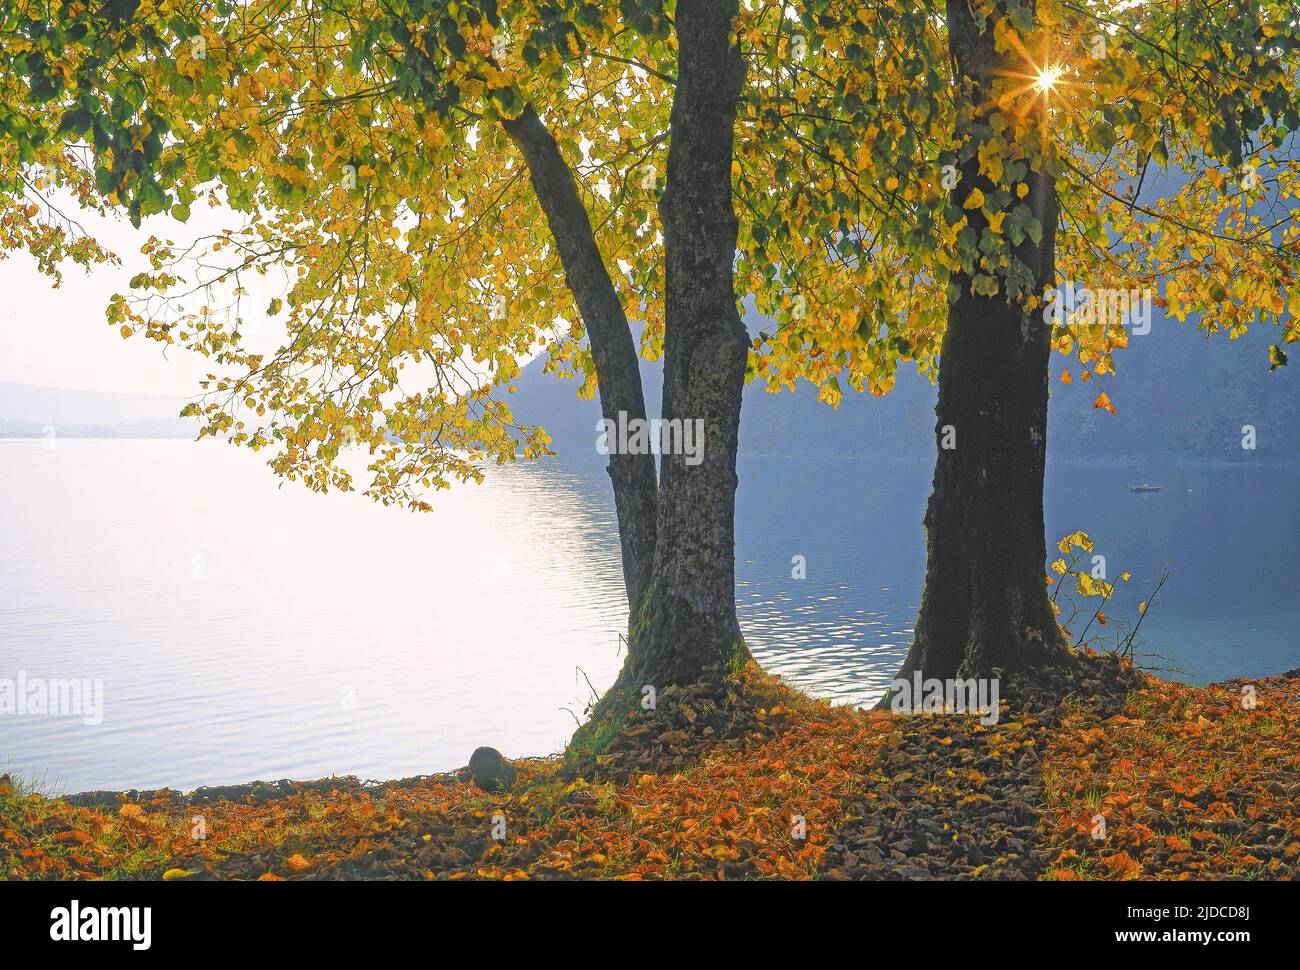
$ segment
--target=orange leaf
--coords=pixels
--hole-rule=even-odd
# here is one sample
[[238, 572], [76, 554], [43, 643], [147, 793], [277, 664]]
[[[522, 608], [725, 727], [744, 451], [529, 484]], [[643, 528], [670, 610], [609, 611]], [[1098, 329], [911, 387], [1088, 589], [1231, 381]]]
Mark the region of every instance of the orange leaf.
[[1094, 409], [1104, 409], [1112, 413], [1116, 413], [1116, 409], [1112, 404], [1107, 394], [1103, 391], [1097, 397], [1093, 404]]
[[1135, 876], [1140, 867], [1136, 861], [1125, 851], [1121, 851], [1112, 855], [1103, 857], [1101, 861], [1121, 878], [1130, 878]]

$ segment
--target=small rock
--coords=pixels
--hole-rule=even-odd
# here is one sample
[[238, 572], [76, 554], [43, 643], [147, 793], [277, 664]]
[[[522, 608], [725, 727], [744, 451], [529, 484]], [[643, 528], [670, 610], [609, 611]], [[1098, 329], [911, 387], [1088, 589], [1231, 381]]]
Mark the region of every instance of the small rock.
[[474, 784], [484, 791], [498, 793], [509, 791], [516, 780], [517, 771], [496, 749], [489, 747], [479, 747], [472, 754], [469, 763], [469, 771]]

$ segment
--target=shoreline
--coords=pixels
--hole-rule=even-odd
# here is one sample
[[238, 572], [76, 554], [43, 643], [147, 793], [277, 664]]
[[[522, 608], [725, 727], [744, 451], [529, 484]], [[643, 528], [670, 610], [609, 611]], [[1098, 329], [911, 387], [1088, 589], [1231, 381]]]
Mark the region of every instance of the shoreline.
[[974, 715], [908, 715], [828, 706], [764, 674], [739, 706], [709, 707], [711, 694], [680, 696], [626, 725], [610, 754], [587, 770], [565, 758], [517, 759], [504, 791], [463, 770], [377, 783], [340, 775], [311, 782], [274, 781], [176, 791], [79, 793], [79, 805], [20, 789], [0, 776], [0, 878], [104, 880], [736, 880], [963, 880], [1290, 879], [1300, 875], [1300, 668], [1272, 677], [1193, 687], [1103, 661], [1051, 679], [1022, 680], [997, 723], [985, 726]]
[[[1047, 464], [1129, 467], [1157, 462], [1179, 467], [1234, 468], [1266, 467], [1271, 468], [1300, 468], [1300, 458], [1262, 457], [1238, 460], [1190, 456], [1183, 453], [1150, 452], [1132, 455], [1091, 456], [1083, 454], [1047, 454]], [[807, 461], [814, 460], [868, 463], [897, 463], [934, 462], [934, 453], [898, 454], [876, 454], [867, 450], [861, 453], [791, 452], [752, 448], [738, 455], [741, 462], [751, 459], [764, 461], [779, 460]], [[58, 440], [81, 441], [181, 441], [196, 445], [200, 440], [187, 433], [164, 435], [107, 434], [95, 435], [59, 433]], [[591, 466], [604, 468], [599, 454], [591, 459], [557, 455], [540, 457], [531, 463], [540, 465], [552, 459], [560, 466], [569, 469]], [[41, 441], [45, 436], [38, 432], [0, 432], [0, 441]], [[521, 464], [530, 463], [521, 454], [516, 459]]]
[[[333, 775], [316, 779], [298, 780], [286, 778], [269, 781], [258, 779], [241, 783], [206, 785], [187, 791], [166, 787], [160, 788], [96, 789], [64, 795], [41, 794], [44, 798], [61, 801], [80, 807], [111, 807], [126, 802], [172, 803], [177, 806], [214, 804], [220, 802], [236, 802], [254, 805], [310, 792], [320, 794], [339, 791], [372, 792], [388, 788], [411, 789], [440, 784], [466, 783], [470, 777], [470, 768], [466, 765], [455, 769], [391, 779], [363, 779], [356, 775]], [[1161, 677], [1149, 670], [1146, 675], [1164, 683], [1198, 689], [1229, 688], [1281, 678], [1300, 679], [1300, 666], [1279, 673], [1258, 677], [1234, 677], [1205, 684], [1193, 684], [1171, 677]], [[561, 759], [563, 753], [544, 755], [521, 755], [511, 761], [544, 762]], [[809, 698], [815, 703], [823, 703], [835, 709], [871, 710], [873, 706], [835, 705], [829, 698]]]

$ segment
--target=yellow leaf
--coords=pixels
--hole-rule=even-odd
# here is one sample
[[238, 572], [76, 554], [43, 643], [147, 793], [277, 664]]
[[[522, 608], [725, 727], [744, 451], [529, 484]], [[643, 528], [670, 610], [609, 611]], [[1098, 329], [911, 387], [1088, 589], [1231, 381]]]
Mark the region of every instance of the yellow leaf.
[[979, 168], [982, 174], [986, 175], [994, 184], [1001, 183], [1003, 172], [1003, 165], [1000, 145], [995, 141], [987, 141], [979, 145], [978, 152]]
[[1095, 579], [1090, 575], [1081, 572], [1078, 576], [1078, 590], [1082, 596], [1096, 596], [1103, 595], [1108, 596], [1113, 592], [1113, 587], [1104, 581]]
[[1060, 540], [1057, 544], [1059, 551], [1064, 554], [1068, 554], [1073, 547], [1078, 547], [1088, 551], [1092, 551], [1094, 544], [1086, 532], [1079, 530]]

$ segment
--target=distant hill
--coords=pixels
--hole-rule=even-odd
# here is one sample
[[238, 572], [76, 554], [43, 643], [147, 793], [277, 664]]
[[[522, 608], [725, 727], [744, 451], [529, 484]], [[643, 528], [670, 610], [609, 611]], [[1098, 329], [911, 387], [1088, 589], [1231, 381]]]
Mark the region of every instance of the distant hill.
[[[1295, 366], [1269, 372], [1267, 349], [1278, 333], [1265, 327], [1236, 341], [1203, 334], [1190, 325], [1164, 319], [1157, 310], [1149, 334], [1131, 336], [1128, 349], [1118, 353], [1118, 374], [1082, 383], [1078, 361], [1053, 355], [1048, 451], [1053, 457], [1109, 461], [1155, 457], [1173, 460], [1295, 462], [1300, 459], [1300, 407]], [[741, 426], [741, 454], [768, 455], [871, 456], [882, 458], [926, 457], [933, 454], [936, 388], [908, 366], [901, 368], [895, 388], [882, 399], [848, 392], [837, 410], [818, 402], [815, 388], [801, 383], [794, 393], [768, 394], [758, 384], [745, 387]], [[48, 425], [63, 437], [192, 437], [196, 423], [176, 417], [184, 401], [166, 396], [76, 391], [0, 382], [0, 436], [41, 436]], [[599, 403], [578, 399], [575, 384], [543, 373], [544, 361], [538, 358], [524, 368], [507, 400], [518, 422], [541, 424], [553, 438], [555, 450], [566, 459], [595, 460]], [[659, 415], [663, 364], [641, 362], [649, 415]], [[1240, 449], [1243, 425], [1256, 428], [1257, 450], [1249, 454]], [[1115, 415], [1091, 407], [1098, 392], [1105, 389], [1118, 411]], [[1067, 366], [1075, 378], [1071, 385], [1059, 384], [1059, 373]], [[746, 322], [755, 334], [765, 323], [752, 313]]]
[[[1049, 418], [1049, 455], [1103, 461], [1161, 457], [1174, 460], [1296, 462], [1300, 457], [1300, 412], [1294, 367], [1268, 371], [1267, 346], [1278, 338], [1275, 330], [1265, 327], [1236, 341], [1201, 333], [1191, 325], [1164, 319], [1156, 310], [1149, 334], [1131, 336], [1128, 348], [1117, 355], [1119, 373], [1082, 383], [1078, 361], [1054, 353]], [[741, 454], [846, 456], [867, 455], [886, 459], [933, 455], [936, 388], [909, 365], [901, 369], [894, 389], [882, 398], [847, 392], [837, 410], [818, 402], [815, 387], [801, 383], [793, 393], [770, 394], [754, 383], [745, 387], [741, 423]], [[539, 358], [524, 368], [508, 401], [517, 421], [545, 426], [562, 458], [595, 456], [596, 424], [600, 418], [598, 402], [578, 399], [575, 384], [543, 373], [544, 361]], [[641, 362], [649, 415], [659, 415], [663, 364]], [[1257, 449], [1253, 454], [1241, 451], [1242, 425], [1256, 428]], [[1106, 390], [1118, 412], [1113, 414], [1092, 407], [1100, 390]], [[1068, 366], [1075, 380], [1070, 386], [1059, 383], [1059, 374]], [[762, 319], [746, 318], [752, 334], [762, 328]]]
[[193, 437], [196, 432], [196, 422], [176, 417], [184, 403], [181, 399], [158, 395], [81, 391], [0, 381], [0, 436], [16, 437], [43, 436], [51, 426], [57, 435], [63, 437], [129, 437], [154, 438]]
[[[1118, 373], [1086, 383], [1079, 383], [1080, 367], [1055, 354], [1053, 364], [1053, 396], [1049, 413], [1049, 450], [1074, 456], [1118, 456], [1138, 458], [1150, 455], [1194, 460], [1292, 462], [1300, 461], [1300, 370], [1297, 366], [1268, 370], [1268, 345], [1280, 339], [1276, 327], [1260, 327], [1234, 342], [1223, 334], [1207, 335], [1191, 325], [1165, 319], [1157, 310], [1150, 334], [1130, 336], [1129, 347], [1116, 355]], [[1099, 390], [1105, 390], [1118, 410], [1114, 415], [1091, 407]], [[1258, 446], [1253, 454], [1242, 450], [1242, 427], [1253, 425]], [[1069, 367], [1076, 381], [1068, 387], [1056, 380], [1063, 366]]]

